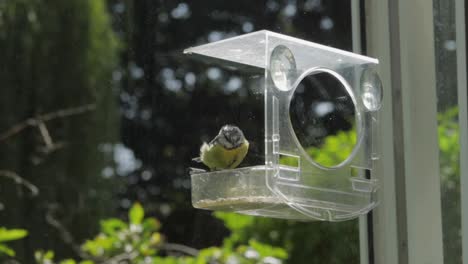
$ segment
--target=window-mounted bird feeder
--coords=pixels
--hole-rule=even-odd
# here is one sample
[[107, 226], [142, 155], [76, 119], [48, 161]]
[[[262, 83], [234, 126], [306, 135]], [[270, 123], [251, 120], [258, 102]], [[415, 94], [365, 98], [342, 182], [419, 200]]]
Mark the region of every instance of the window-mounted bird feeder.
[[[245, 161], [234, 169], [211, 171], [195, 170], [191, 172], [192, 188], [192, 202], [195, 208], [214, 210], [233, 211], [238, 213], [286, 219], [340, 221], [355, 218], [368, 212], [376, 206], [379, 182], [373, 173], [375, 163], [379, 158], [377, 126], [382, 99], [382, 89], [380, 80], [374, 69], [378, 63], [376, 59], [264, 30], [216, 42], [186, 49], [184, 53], [197, 56], [233, 72], [221, 88], [244, 105], [239, 106], [242, 117], [234, 120], [251, 144]], [[208, 78], [219, 76], [219, 68], [209, 67]], [[232, 84], [233, 75], [238, 79], [234, 84], [242, 83], [241, 87]], [[247, 89], [242, 92], [235, 89]]]

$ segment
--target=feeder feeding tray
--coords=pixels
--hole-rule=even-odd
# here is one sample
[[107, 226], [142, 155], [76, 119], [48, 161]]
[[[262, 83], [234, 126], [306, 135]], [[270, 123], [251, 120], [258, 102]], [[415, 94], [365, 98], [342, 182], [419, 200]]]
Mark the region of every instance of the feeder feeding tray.
[[[244, 214], [286, 219], [305, 220], [341, 221], [355, 218], [368, 212], [378, 204], [379, 181], [373, 173], [375, 164], [379, 157], [377, 128], [382, 99], [382, 86], [375, 69], [378, 63], [376, 59], [264, 30], [186, 49], [184, 53], [209, 62], [233, 70], [248, 90], [238, 98], [249, 98], [242, 107], [243, 111], [252, 110], [245, 126], [242, 130], [249, 141], [254, 138], [261, 155], [260, 160], [255, 163], [245, 161], [236, 169], [214, 171], [192, 170], [191, 177], [193, 206], [202, 209], [237, 212]], [[310, 153], [320, 153], [305, 144], [316, 146], [334, 143], [318, 136], [311, 141], [300, 135], [299, 127], [306, 128], [303, 132], [318, 135], [324, 131], [323, 127], [331, 127], [336, 117], [329, 112], [351, 113], [352, 118], [343, 119], [352, 123], [354, 134], [353, 145], [346, 156], [329, 165]], [[308, 78], [318, 74], [326, 75], [342, 86], [341, 91], [335, 91], [326, 85], [316, 90], [306, 89], [304, 85]], [[346, 147], [338, 146], [335, 150], [337, 158], [346, 151]], [[307, 116], [311, 110], [321, 123]], [[339, 138], [344, 135], [337, 132], [332, 135]]]

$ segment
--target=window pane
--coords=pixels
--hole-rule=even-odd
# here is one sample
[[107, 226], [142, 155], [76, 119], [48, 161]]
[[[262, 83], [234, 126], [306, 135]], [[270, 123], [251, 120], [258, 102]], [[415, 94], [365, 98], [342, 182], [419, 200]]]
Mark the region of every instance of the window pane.
[[434, 2], [434, 19], [436, 63], [436, 72], [438, 104], [438, 125], [439, 135], [441, 190], [444, 256], [444, 263], [462, 263], [461, 226], [460, 174], [460, 146], [459, 137], [460, 133], [458, 119], [457, 74], [457, 52], [455, 14], [455, 1], [446, 1], [438, 0]]
[[[40, 1], [0, 1], [0, 61], [5, 63], [0, 71], [0, 259], [16, 259], [24, 263], [34, 263], [34, 254], [45, 264], [53, 255], [44, 250], [54, 251], [56, 261], [68, 258], [104, 260], [123, 255], [136, 263], [156, 257], [197, 255], [199, 250], [214, 246], [226, 249], [226, 258], [252, 258], [269, 257], [289, 263], [359, 263], [359, 237], [357, 220], [339, 223], [317, 222], [305, 223], [195, 210], [191, 204], [189, 167], [195, 166], [191, 159], [198, 156], [201, 142], [211, 140], [223, 124], [234, 123], [250, 134], [255, 124], [264, 121], [249, 119], [256, 106], [245, 110], [239, 106], [256, 82], [228, 68], [194, 62], [182, 54], [182, 49], [262, 29], [267, 29], [346, 50], [352, 50], [350, 2], [313, 0], [297, 1], [212, 1], [196, 2], [143, 0], [139, 1], [121, 0], [55, 0], [45, 5]], [[326, 129], [340, 131], [352, 126], [344, 121]], [[262, 153], [258, 140], [251, 137], [253, 150]], [[253, 152], [245, 160], [246, 164], [256, 162]], [[151, 220], [142, 223], [143, 217], [153, 217], [162, 223]], [[202, 252], [216, 258], [218, 253], [208, 250]], [[313, 80], [318, 87], [328, 84], [317, 79]]]

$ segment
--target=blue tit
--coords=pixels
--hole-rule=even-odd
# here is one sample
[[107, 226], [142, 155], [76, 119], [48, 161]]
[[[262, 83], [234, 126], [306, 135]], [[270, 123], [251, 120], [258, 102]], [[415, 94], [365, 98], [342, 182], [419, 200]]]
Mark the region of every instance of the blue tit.
[[203, 163], [213, 171], [215, 170], [230, 169], [236, 168], [244, 159], [249, 149], [249, 143], [245, 138], [243, 133], [237, 126], [231, 125], [225, 125], [220, 130], [217, 136], [209, 143], [203, 143], [200, 149], [200, 156], [197, 160]]

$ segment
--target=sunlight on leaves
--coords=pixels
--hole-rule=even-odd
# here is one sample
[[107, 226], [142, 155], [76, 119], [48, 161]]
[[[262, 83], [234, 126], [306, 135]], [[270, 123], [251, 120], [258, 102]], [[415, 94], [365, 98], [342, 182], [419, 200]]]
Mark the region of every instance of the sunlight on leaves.
[[129, 217], [131, 224], [137, 225], [141, 224], [144, 217], [144, 212], [143, 208], [140, 203], [135, 203], [131, 208], [129, 212]]
[[23, 238], [28, 235], [28, 232], [26, 230], [22, 229], [12, 229], [0, 228], [0, 242], [2, 242], [16, 240]]

